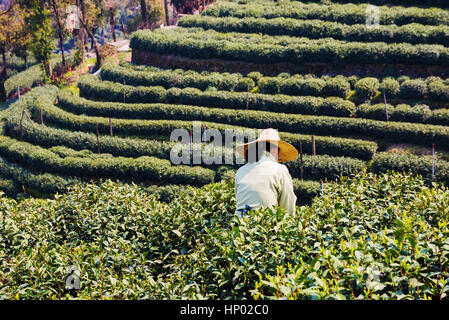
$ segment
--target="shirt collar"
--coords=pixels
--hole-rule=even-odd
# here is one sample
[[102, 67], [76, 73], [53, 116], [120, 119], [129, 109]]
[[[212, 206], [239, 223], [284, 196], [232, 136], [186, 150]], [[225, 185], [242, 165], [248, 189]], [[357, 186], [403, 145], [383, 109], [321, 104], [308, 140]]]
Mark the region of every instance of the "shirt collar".
[[268, 161], [266, 160], [270, 161], [277, 162], [275, 157], [271, 154], [271, 152], [264, 151], [264, 152], [261, 157], [259, 161], [259, 162], [264, 161]]

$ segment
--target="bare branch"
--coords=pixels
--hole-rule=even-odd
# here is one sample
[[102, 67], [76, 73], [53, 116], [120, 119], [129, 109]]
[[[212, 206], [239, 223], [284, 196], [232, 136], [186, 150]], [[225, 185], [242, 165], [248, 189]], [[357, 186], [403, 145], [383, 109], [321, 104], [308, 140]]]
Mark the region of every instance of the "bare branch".
[[11, 11], [14, 5], [15, 1], [16, 0], [11, 0], [10, 4], [9, 2], [9, 7], [3, 10], [0, 10], [0, 15], [2, 15], [6, 14]]

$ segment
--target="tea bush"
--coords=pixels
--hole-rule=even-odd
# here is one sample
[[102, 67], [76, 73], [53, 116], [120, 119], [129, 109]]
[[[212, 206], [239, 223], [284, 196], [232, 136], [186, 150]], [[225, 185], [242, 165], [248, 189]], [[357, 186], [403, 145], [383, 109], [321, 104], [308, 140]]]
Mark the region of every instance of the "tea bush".
[[[207, 120], [219, 121], [224, 123], [248, 126], [261, 128], [274, 125], [280, 130], [288, 129], [289, 131], [296, 132], [293, 127], [286, 127], [284, 119], [288, 119], [287, 115], [275, 115], [281, 117], [276, 123], [267, 121], [259, 112], [251, 111], [236, 111], [185, 107], [180, 106], [176, 115], [176, 106], [170, 106], [168, 111], [160, 114], [157, 118], [176, 119], [191, 119], [201, 121], [209, 128], [215, 128], [223, 133], [226, 129], [241, 130], [246, 128], [209, 122]], [[30, 109], [36, 112], [42, 109], [45, 115], [45, 121], [66, 129], [89, 132], [95, 132], [95, 124], [99, 122], [99, 129], [101, 133], [109, 133], [109, 122], [107, 118], [79, 116], [64, 111], [56, 107], [46, 98], [41, 95], [36, 107], [30, 104]], [[377, 148], [376, 142], [335, 137], [316, 136], [316, 146], [319, 154], [325, 154], [339, 156], [347, 156], [364, 159], [371, 159]], [[179, 128], [192, 129], [194, 123], [187, 121], [170, 121], [166, 120], [152, 121], [144, 121], [113, 119], [114, 132], [126, 134], [150, 135], [164, 135], [168, 138], [174, 129]], [[106, 115], [111, 115], [114, 109], [121, 114], [129, 108], [133, 109], [134, 105], [124, 104], [95, 102], [65, 94], [59, 96], [60, 103], [76, 113]], [[312, 136], [308, 135], [281, 132], [281, 137], [298, 148], [302, 142], [304, 153], [310, 154], [312, 150], [311, 145]], [[17, 131], [17, 125], [20, 120], [17, 116], [12, 115], [7, 122], [7, 129]], [[147, 115], [156, 114], [157, 106], [152, 107], [147, 105], [152, 112]], [[273, 114], [267, 113], [271, 121], [275, 119]], [[133, 123], [142, 125], [134, 128]], [[136, 110], [141, 106], [145, 105], [135, 105]], [[130, 143], [130, 148], [137, 143]], [[210, 115], [206, 117], [206, 111]], [[42, 137], [43, 141], [48, 138]], [[91, 137], [91, 143], [96, 143], [93, 141]], [[159, 110], [164, 111], [165, 107]], [[200, 113], [195, 113], [195, 109]], [[109, 137], [104, 139], [108, 141]]]
[[211, 107], [233, 109], [246, 109], [299, 114], [330, 115], [344, 117], [349, 116], [355, 111], [355, 106], [352, 102], [336, 97], [320, 98], [322, 97], [296, 97], [284, 95], [273, 95], [252, 93], [248, 95], [248, 93], [217, 91], [204, 91], [194, 88], [186, 88], [182, 89], [174, 87], [167, 90], [161, 87], [156, 86], [152, 87], [145, 87], [141, 86], [137, 87], [125, 85], [107, 81], [100, 81], [94, 76], [87, 76], [82, 79], [78, 85], [80, 89], [80, 96], [97, 100], [134, 103], [159, 103], [182, 104]]
[[272, 36], [256, 34], [226, 33], [220, 33], [213, 30], [204, 30], [200, 28], [176, 28], [176, 30], [168, 29], [157, 29], [153, 31], [140, 30], [133, 34], [130, 45], [133, 50], [140, 50], [164, 55], [169, 54], [198, 59], [222, 58], [228, 60], [235, 60], [256, 63], [289, 62], [300, 65], [313, 62], [332, 62], [370, 64], [377, 63], [391, 63], [437, 65], [449, 65], [449, 48], [439, 45], [396, 43], [390, 44], [383, 42], [347, 42], [328, 38], [316, 39], [300, 38], [284, 36]]
[[204, 74], [192, 71], [174, 70], [163, 70], [154, 68], [141, 70], [136, 70], [132, 67], [127, 66], [118, 66], [108, 63], [102, 66], [101, 75], [102, 80], [124, 83], [133, 86], [161, 86], [168, 89], [172, 87], [185, 88], [196, 88], [204, 91], [210, 87], [215, 87], [221, 90], [232, 91], [242, 91], [246, 92], [248, 88], [247, 86], [243, 88], [242, 81], [250, 85], [249, 90], [253, 89], [255, 85], [254, 82], [248, 82], [249, 78], [244, 77], [240, 74], [232, 73], [220, 73], [216, 72]]
[[386, 120], [386, 108], [388, 111], [388, 119], [392, 121], [405, 122], [410, 122], [423, 123], [446, 126], [449, 125], [449, 109], [442, 109], [430, 110], [429, 106], [421, 104], [417, 104], [413, 106], [405, 104], [401, 104], [394, 106], [387, 104], [387, 108], [384, 104], [377, 104], [373, 105], [367, 104], [362, 104], [357, 107], [356, 116], [359, 118], [363, 118], [379, 120]]
[[20, 192], [21, 192], [19, 187], [15, 181], [10, 179], [6, 179], [0, 178], [0, 190], [4, 192], [4, 194], [8, 196], [9, 197], [14, 197]]
[[9, 96], [17, 91], [18, 87], [21, 90], [33, 87], [38, 84], [43, 82], [42, 70], [40, 65], [35, 65], [24, 71], [18, 73], [12, 76], [5, 81], [5, 86], [8, 97]]
[[399, 93], [400, 89], [400, 85], [398, 81], [394, 79], [390, 78], [385, 78], [381, 83], [379, 88], [381, 92], [385, 94], [388, 98], [394, 97]]
[[243, 18], [227, 17], [214, 17], [208, 16], [195, 15], [184, 17], [178, 21], [178, 26], [188, 28], [195, 28], [212, 29], [224, 33], [228, 32], [259, 33], [270, 35], [286, 35], [294, 37], [305, 37], [313, 39], [320, 39], [324, 36], [335, 39], [349, 41], [399, 43], [424, 44], [439, 44], [447, 46], [449, 43], [449, 26], [427, 26], [414, 23], [401, 26], [391, 25], [380, 25], [376, 28], [366, 28], [366, 23], [350, 25], [336, 22], [309, 19], [307, 20], [302, 20], [280, 17], [271, 19], [247, 17]]
[[429, 96], [430, 99], [438, 101], [449, 101], [449, 86], [441, 81], [434, 81], [429, 83], [428, 83], [427, 87]]
[[[315, 19], [338, 22], [348, 24], [365, 24], [366, 20], [366, 3], [360, 4], [354, 4], [356, 0], [349, 4], [327, 3], [324, 5], [318, 5], [314, 3], [307, 3], [291, 1], [282, 3], [282, 5], [267, 0], [263, 3], [259, 3], [252, 1], [239, 1], [238, 3], [234, 2], [219, 2], [209, 7], [201, 14], [206, 16], [225, 17], [233, 17], [244, 18], [249, 17], [270, 19], [279, 17], [299, 19]], [[391, 6], [379, 8], [382, 13], [379, 17], [379, 23], [385, 25], [403, 25], [413, 23], [417, 23], [425, 25], [449, 25], [449, 13], [445, 9], [436, 8], [433, 1], [429, 0], [433, 8], [423, 8]], [[391, 4], [391, 1], [385, 1], [384, 4]], [[416, 3], [420, 5], [423, 3], [417, 0]], [[404, 0], [403, 5], [409, 3]], [[438, 2], [443, 4], [442, 0]]]
[[368, 77], [370, 78], [365, 78], [361, 79], [355, 83], [355, 91], [358, 97], [359, 98], [364, 101], [369, 100], [370, 100], [377, 94], [379, 87], [379, 82], [377, 78]]
[[23, 166], [32, 168], [37, 171], [84, 177], [131, 179], [138, 181], [151, 181], [155, 182], [164, 181], [168, 183], [173, 183], [197, 185], [203, 185], [214, 181], [215, 177], [215, 172], [209, 169], [197, 167], [179, 166], [172, 166], [169, 160], [164, 160], [152, 157], [144, 156], [138, 158], [114, 157], [94, 157], [90, 158], [80, 157], [61, 157], [49, 150], [25, 142], [21, 142], [5, 136], [0, 136], [0, 155], [11, 161], [17, 161]]
[[[401, 174], [375, 175], [362, 172], [350, 179], [345, 178], [338, 184], [325, 184], [323, 196], [316, 198], [311, 206], [297, 207], [295, 217], [280, 210], [263, 209], [252, 211], [244, 218], [234, 216], [235, 204], [233, 183], [224, 181], [191, 191], [166, 205], [136, 186], [120, 185], [108, 181], [96, 186], [74, 187], [66, 194], [57, 196], [55, 200], [26, 199], [19, 203], [4, 197], [0, 199], [0, 277], [3, 281], [0, 291], [0, 298], [5, 299], [222, 299], [274, 298], [317, 299], [447, 299], [448, 257], [447, 202], [449, 191], [443, 186], [426, 187], [420, 178]], [[66, 268], [73, 265], [80, 271], [80, 290], [65, 290]]]
[[[233, 111], [226, 115], [226, 123], [231, 123], [235, 125], [247, 126], [250, 122], [252, 127], [275, 127], [281, 131], [297, 132], [321, 135], [344, 136], [364, 136], [369, 138], [380, 139], [393, 142], [404, 141], [413, 142], [419, 144], [437, 143], [441, 145], [448, 145], [449, 139], [449, 132], [446, 127], [440, 126], [379, 121], [364, 119], [358, 119], [338, 117], [320, 116], [291, 114], [278, 114], [261, 111], [247, 110]], [[104, 92], [96, 94], [105, 96], [109, 93], [112, 97], [114, 91], [123, 85], [118, 84], [110, 85], [114, 88], [109, 88], [104, 84], [99, 85], [92, 82], [93, 78], [89, 78], [89, 80], [85, 82], [85, 86], [92, 89], [86, 90], [85, 96], [95, 96], [92, 91]], [[144, 134], [145, 121], [120, 120], [120, 122], [127, 123], [127, 130], [132, 133], [140, 132]], [[203, 112], [200, 120], [207, 121], [206, 113], [214, 113], [213, 118], [216, 122], [219, 113], [224, 114], [226, 110], [219, 110], [213, 109]], [[333, 101], [335, 98], [327, 98], [326, 102], [331, 109], [335, 109], [342, 102], [348, 102], [342, 99]], [[139, 87], [134, 89], [135, 93], [141, 91]], [[137, 129], [136, 127], [138, 123], [140, 124]], [[236, 119], [231, 121], [232, 117]]]
[[302, 253], [294, 263], [279, 265], [274, 275], [266, 274], [255, 286], [254, 297], [269, 299], [391, 299], [395, 300], [422, 299], [448, 299], [448, 271], [445, 266], [448, 260], [448, 213], [444, 208], [447, 202], [448, 188], [439, 186], [426, 187], [420, 177], [397, 174], [381, 175], [361, 174], [353, 179], [343, 179], [340, 185], [327, 188], [323, 197], [317, 198], [310, 207], [304, 207], [297, 211], [300, 220], [299, 229], [302, 233]]
[[[358, 80], [367, 79], [354, 76], [346, 77], [340, 75], [333, 77], [327, 76], [317, 77], [309, 75], [296, 75], [283, 77], [279, 75], [274, 77], [266, 77], [259, 73], [251, 73], [244, 77], [238, 73], [219, 73], [186, 71], [178, 69], [175, 70], [136, 65], [123, 61], [118, 67], [107, 63], [103, 68], [104, 73], [101, 79], [109, 81], [130, 84], [143, 86], [160, 85], [166, 88], [175, 87], [185, 88], [190, 87], [204, 90], [203, 82], [213, 75], [217, 75], [221, 80], [225, 75], [229, 83], [233, 83], [230, 90], [247, 91], [248, 85], [251, 91], [268, 94], [277, 93], [296, 96], [338, 97], [346, 98]], [[426, 82], [430, 100], [445, 102], [449, 102], [448, 90], [449, 82], [438, 77], [430, 76], [431, 77], [414, 79]], [[407, 80], [414, 80], [404, 75], [396, 79], [389, 77], [383, 78], [379, 86], [379, 91], [386, 94], [386, 98], [400, 98], [400, 86]], [[223, 91], [228, 86], [218, 85], [218, 79], [215, 84], [209, 83], [209, 88], [218, 88]], [[182, 81], [184, 73], [188, 73], [189, 79], [193, 78], [199, 80], [186, 82]], [[266, 84], [275, 85], [271, 90]], [[237, 90], [241, 83], [247, 83], [241, 85], [243, 89]], [[174, 79], [166, 83], [165, 78]], [[253, 80], [250, 74], [257, 74]], [[151, 81], [141, 81], [149, 77]], [[174, 80], [180, 79], [178, 83]]]
[[[23, 140], [47, 148], [57, 145], [64, 145], [76, 150], [88, 149], [95, 152], [97, 151], [98, 147], [96, 135], [93, 133], [78, 131], [72, 131], [36, 125], [26, 122], [22, 124], [23, 131], [20, 130], [20, 117], [10, 117], [5, 124], [5, 129], [8, 135], [22, 140], [22, 132], [23, 132]], [[169, 159], [170, 151], [174, 146], [175, 142], [145, 139], [136, 139], [124, 137], [111, 137], [103, 134], [100, 139], [101, 147], [101, 152], [112, 154], [116, 156], [134, 157], [147, 156], [152, 156], [160, 158]], [[315, 136], [316, 147], [319, 154], [325, 154], [335, 156], [349, 156], [366, 160], [371, 159], [377, 148], [376, 144], [368, 141], [340, 138]], [[299, 148], [302, 143], [304, 154], [312, 154], [312, 137], [309, 135], [299, 135], [295, 134], [281, 133], [282, 137]]]
[[[422, 5], [439, 8], [449, 8], [449, 4], [443, 0], [369, 0], [371, 1], [363, 0], [333, 0], [333, 2], [338, 3], [347, 3], [364, 4], [369, 3], [375, 5], [397, 5], [397, 6], [401, 5], [408, 6], [413, 5], [417, 5], [421, 6]], [[309, 2], [321, 2], [321, 0], [312, 0]], [[292, 0], [297, 1], [299, 0]]]
[[[26, 168], [20, 166], [14, 163], [12, 163], [0, 156], [0, 175], [13, 181], [18, 186], [25, 186], [27, 192], [35, 196], [41, 197], [44, 195], [66, 192], [70, 186], [83, 184], [82, 180], [77, 178], [46, 173], [35, 173]], [[11, 196], [15, 196], [10, 184], [4, 188], [6, 189], [1, 188], [5, 193]], [[16, 193], [23, 190], [14, 190]], [[34, 191], [40, 192], [36, 194]]]
[[[400, 172], [408, 172], [416, 175], [420, 175], [427, 181], [431, 181], [432, 177], [431, 175], [432, 171], [432, 156], [426, 155], [428, 156], [408, 154], [399, 154], [382, 152], [377, 154], [374, 158], [371, 169], [376, 173], [389, 171], [387, 170], [392, 170]], [[449, 162], [437, 157], [434, 164], [434, 181], [442, 182], [447, 185], [449, 182]]]
[[399, 94], [402, 98], [407, 99], [421, 99], [425, 96], [427, 95], [427, 87], [426, 83], [422, 80], [416, 79], [418, 80], [408, 80], [403, 82], [400, 87], [400, 92]]

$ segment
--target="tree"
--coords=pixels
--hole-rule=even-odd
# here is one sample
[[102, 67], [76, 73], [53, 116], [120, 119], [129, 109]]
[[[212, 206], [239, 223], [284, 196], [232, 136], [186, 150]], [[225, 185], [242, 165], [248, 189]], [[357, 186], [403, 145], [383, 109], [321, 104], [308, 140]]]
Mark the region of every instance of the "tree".
[[147, 0], [140, 0], [141, 13], [142, 17], [143, 26], [144, 30], [145, 28], [149, 28], [148, 10]]
[[199, 10], [200, 5], [202, 0], [172, 0], [172, 3], [176, 9], [177, 12], [187, 14], [191, 14], [197, 10]]
[[109, 17], [109, 23], [111, 28], [112, 36], [115, 43], [116, 39], [115, 26], [116, 28], [116, 17], [120, 3], [120, 1], [116, 0], [105, 0], [105, 8], [108, 13]]
[[80, 21], [84, 29], [92, 40], [92, 45], [96, 55], [96, 59], [95, 70], [99, 70], [100, 69], [102, 64], [103, 64], [103, 58], [100, 53], [95, 37], [91, 30], [89, 28], [89, 22], [88, 20], [86, 21], [80, 17]]
[[60, 17], [60, 13], [57, 11], [59, 10], [57, 5], [56, 0], [51, 0], [51, 2], [53, 10], [55, 17], [56, 23], [58, 27], [58, 31], [59, 41], [62, 59], [62, 63], [64, 67], [67, 66], [65, 58], [64, 49], [64, 32], [61, 21]]
[[37, 61], [41, 63], [43, 67], [46, 79], [50, 79], [52, 75], [52, 71], [50, 61], [53, 51], [55, 48], [53, 27], [52, 29], [51, 13], [45, 1], [37, 0], [30, 0], [31, 15], [28, 20], [31, 31], [31, 39], [32, 37], [31, 49]]
[[170, 24], [169, 20], [168, 5], [167, 0], [164, 0], [164, 10], [165, 14], [166, 24], [168, 27]]
[[13, 0], [8, 1], [10, 2], [6, 1], [5, 3], [0, 3], [0, 15], [2, 15], [10, 13], [12, 11], [15, 4], [15, 1]]
[[2, 69], [0, 73], [0, 101], [6, 101], [7, 97], [7, 91], [6, 93], [5, 83], [7, 76], [7, 67], [6, 54], [12, 50], [16, 49], [23, 43], [25, 43], [24, 39], [25, 19], [27, 15], [27, 11], [15, 2], [10, 2], [8, 7], [4, 7], [0, 8], [0, 53], [2, 57]]

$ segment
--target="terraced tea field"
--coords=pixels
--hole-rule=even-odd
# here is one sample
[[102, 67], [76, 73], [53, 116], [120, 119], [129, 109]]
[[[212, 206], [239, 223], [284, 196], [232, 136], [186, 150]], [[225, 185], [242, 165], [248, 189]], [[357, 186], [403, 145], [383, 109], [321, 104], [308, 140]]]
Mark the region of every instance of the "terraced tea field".
[[[217, 2], [198, 15], [181, 17], [176, 27], [140, 30], [131, 36], [132, 59], [106, 62], [98, 74], [85, 75], [73, 87], [61, 89], [54, 85], [37, 86], [17, 101], [8, 103], [0, 113], [0, 190], [20, 201], [0, 196], [0, 299], [341, 299], [447, 299], [448, 286], [449, 86], [449, 13], [447, 0], [381, 0], [363, 1], [337, 0], [324, 4], [320, 1], [233, 0]], [[235, 215], [234, 174], [242, 163], [234, 151], [237, 138], [231, 135], [230, 143], [214, 144], [221, 136], [265, 128], [277, 128], [281, 137], [301, 151], [301, 156], [287, 164], [298, 200], [295, 216], [281, 210], [262, 208], [241, 219]], [[65, 284], [67, 265], [78, 270], [81, 287], [73, 289]], [[188, 142], [180, 147], [177, 132], [185, 132]], [[194, 160], [197, 155], [213, 156], [214, 162]], [[188, 159], [180, 165], [175, 161], [185, 151]], [[27, 86], [37, 82], [30, 76]]]
[[[185, 185], [200, 186], [232, 176], [238, 165], [175, 165], [170, 163], [170, 152], [176, 143], [170, 141], [171, 131], [182, 128], [192, 130], [195, 122], [224, 133], [226, 129], [275, 128], [281, 132], [281, 137], [303, 151], [304, 158], [287, 164], [295, 181], [295, 189], [301, 202], [308, 202], [311, 196], [318, 194], [320, 180], [331, 180], [365, 169], [378, 173], [393, 169], [414, 172], [431, 181], [431, 157], [427, 155], [384, 152], [391, 146], [405, 144], [426, 150], [436, 144], [437, 152], [433, 181], [449, 182], [449, 163], [444, 156], [449, 147], [449, 79], [432, 75], [424, 77], [401, 75], [395, 68], [382, 76], [323, 74], [296, 74], [285, 72], [269, 75], [258, 72], [226, 72], [226, 64], [245, 65], [244, 70], [256, 65], [284, 62], [298, 66], [309, 63], [350, 64], [395, 63], [425, 66], [441, 66], [443, 76], [449, 61], [449, 53], [445, 41], [446, 26], [436, 25], [435, 14], [445, 23], [449, 16], [446, 10], [434, 8], [393, 7], [393, 11], [401, 20], [400, 26], [391, 26], [392, 19], [383, 14], [379, 28], [367, 29], [359, 17], [367, 7], [363, 4], [337, 4], [329, 6], [284, 1], [279, 3], [261, 0], [253, 2], [219, 2], [200, 15], [181, 18], [178, 28], [137, 31], [131, 41], [134, 63], [149, 63], [143, 57], [170, 55], [170, 63], [183, 68], [171, 69], [126, 63], [104, 65], [99, 76], [84, 76], [78, 84], [79, 94], [49, 86], [36, 89], [11, 107], [5, 117], [0, 152], [5, 188], [11, 195], [23, 189], [35, 195], [47, 195], [64, 191], [72, 184], [107, 178], [149, 186], [167, 186], [177, 191]], [[189, 70], [190, 65], [203, 67], [202, 71]], [[201, 143], [193, 147], [203, 149], [208, 143]], [[312, 139], [316, 145], [313, 155]]]

